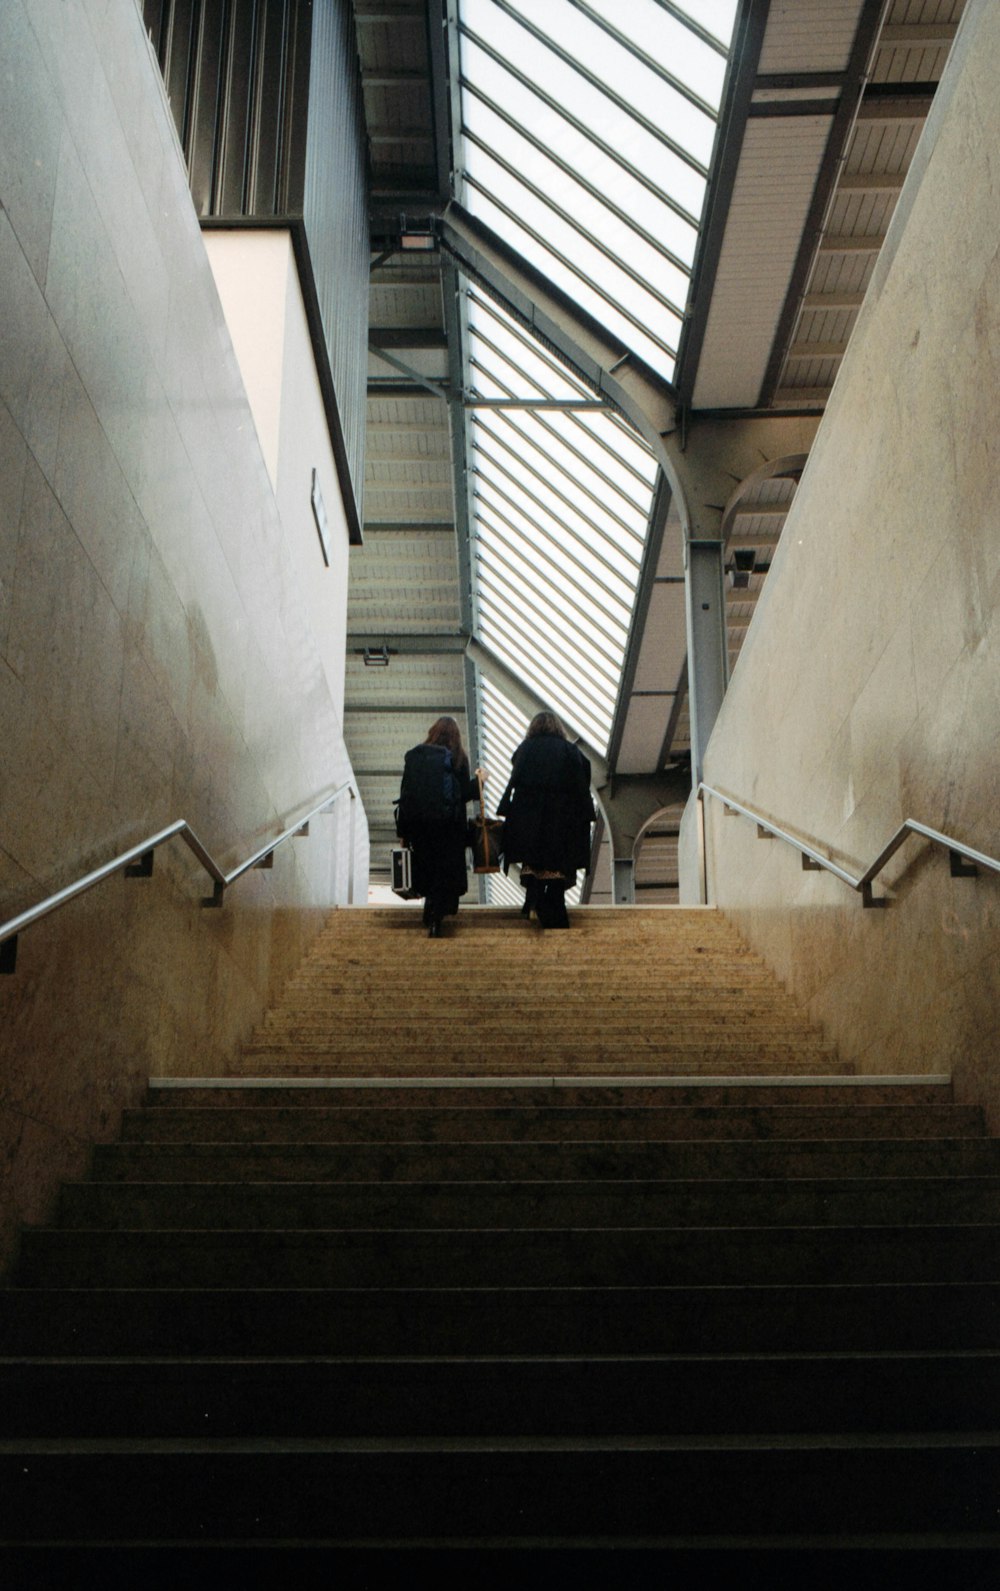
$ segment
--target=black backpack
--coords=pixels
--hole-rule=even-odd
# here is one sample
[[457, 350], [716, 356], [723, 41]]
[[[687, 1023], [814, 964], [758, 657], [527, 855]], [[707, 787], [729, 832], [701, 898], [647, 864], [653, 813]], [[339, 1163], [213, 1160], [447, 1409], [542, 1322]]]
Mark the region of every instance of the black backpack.
[[406, 753], [397, 814], [397, 831], [404, 836], [411, 825], [431, 822], [454, 822], [464, 818], [464, 803], [458, 778], [454, 770], [451, 752], [447, 747], [424, 743], [413, 748]]

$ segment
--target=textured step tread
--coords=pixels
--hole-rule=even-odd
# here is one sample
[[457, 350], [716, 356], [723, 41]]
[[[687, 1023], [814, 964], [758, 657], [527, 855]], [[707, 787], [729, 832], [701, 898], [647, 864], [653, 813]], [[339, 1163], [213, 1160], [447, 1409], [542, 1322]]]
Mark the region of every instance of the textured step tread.
[[881, 1350], [1000, 1349], [1000, 1284], [964, 1283], [672, 1287], [408, 1288], [389, 1290], [354, 1288], [124, 1288], [0, 1288], [0, 1354], [104, 1355], [126, 1353], [257, 1357], [287, 1351], [291, 1321], [299, 1354], [391, 1356], [600, 1354], [800, 1351], [805, 1341], [813, 1353]]
[[384, 1141], [602, 1140], [722, 1138], [727, 1139], [975, 1137], [984, 1135], [982, 1112], [976, 1108], [954, 1105], [871, 1105], [649, 1106], [614, 1109], [558, 1105], [480, 1108], [474, 1105], [430, 1108], [374, 1105], [361, 1109], [330, 1104], [257, 1108], [238, 1104], [225, 1111], [204, 1107], [161, 1106], [158, 1111], [125, 1110], [121, 1137], [127, 1142]]
[[479, 1230], [340, 1229], [223, 1231], [34, 1229], [24, 1234], [14, 1280], [25, 1286], [251, 1286], [263, 1277], [273, 1286], [402, 1287], [700, 1285], [860, 1283], [867, 1282], [959, 1282], [969, 1275], [1000, 1284], [1000, 1226], [970, 1224], [848, 1227], [718, 1227]]
[[772, 1178], [639, 1181], [398, 1183], [250, 1182], [90, 1182], [63, 1185], [58, 1222], [64, 1227], [195, 1229], [392, 1227], [427, 1228], [586, 1226], [730, 1225], [734, 1209], [752, 1225], [884, 1225], [888, 1223], [977, 1223], [1000, 1220], [1000, 1175], [992, 1177], [805, 1179]]
[[487, 1430], [494, 1435], [653, 1435], [995, 1429], [1000, 1422], [1000, 1354], [980, 1354], [748, 1355], [509, 1359], [165, 1359], [0, 1359], [0, 1436], [190, 1436], [462, 1436]]

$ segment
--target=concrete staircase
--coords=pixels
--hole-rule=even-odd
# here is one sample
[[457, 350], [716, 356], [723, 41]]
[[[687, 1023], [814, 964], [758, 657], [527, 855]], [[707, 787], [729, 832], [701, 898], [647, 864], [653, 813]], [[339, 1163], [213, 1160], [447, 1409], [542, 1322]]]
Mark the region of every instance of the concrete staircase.
[[427, 941], [416, 910], [338, 912], [245, 1051], [246, 1069], [291, 1076], [558, 1075], [727, 1075], [825, 1072], [837, 1065], [831, 1049], [723, 916], [710, 909], [593, 909], [574, 912], [571, 932], [544, 932], [509, 909], [472, 908], [447, 921], [441, 941]]
[[[428, 942], [409, 913], [342, 914], [243, 1058], [251, 1076], [153, 1082], [145, 1108], [126, 1113], [121, 1142], [96, 1148], [90, 1180], [65, 1187], [55, 1225], [25, 1233], [16, 1271], [0, 1302], [0, 1569], [48, 1573], [141, 1560], [141, 1585], [158, 1554], [171, 1577], [201, 1566], [222, 1585], [250, 1585], [272, 1559], [300, 1576], [405, 1561], [464, 1578], [490, 1552], [520, 1578], [580, 1553], [603, 1573], [661, 1573], [694, 1555], [735, 1584], [848, 1584], [822, 1575], [832, 1560], [854, 1585], [933, 1564], [935, 1586], [988, 1584], [999, 1560], [1000, 1146], [942, 1080], [839, 1077], [758, 964], [711, 913], [650, 913], [616, 941], [614, 913], [560, 936], [469, 912], [451, 940]], [[491, 944], [481, 1002], [470, 981], [481, 942]], [[515, 1022], [494, 997], [499, 983], [522, 991]], [[799, 1064], [765, 1074], [765, 1057], [793, 1047]], [[571, 1077], [574, 1042], [594, 1075]], [[496, 1020], [514, 1024], [518, 1041], [505, 1051]], [[643, 1006], [627, 997], [641, 956]], [[408, 1014], [395, 1041], [390, 1014], [401, 1000]], [[380, 1076], [354, 1076], [378, 1053]], [[533, 1047], [528, 998], [541, 1014]], [[392, 952], [377, 977], [378, 943]]]

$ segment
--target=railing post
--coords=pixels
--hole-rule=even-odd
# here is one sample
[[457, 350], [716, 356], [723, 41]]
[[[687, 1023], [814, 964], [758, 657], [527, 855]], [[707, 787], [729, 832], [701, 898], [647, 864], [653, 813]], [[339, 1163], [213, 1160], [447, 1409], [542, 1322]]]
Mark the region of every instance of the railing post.
[[698, 868], [700, 899], [700, 904], [708, 905], [707, 854], [705, 824], [705, 802], [703, 792], [699, 785], [696, 797], [696, 827], [698, 854]]
[[618, 858], [613, 859], [613, 896], [615, 905], [635, 905], [634, 862], [631, 857], [625, 858]]

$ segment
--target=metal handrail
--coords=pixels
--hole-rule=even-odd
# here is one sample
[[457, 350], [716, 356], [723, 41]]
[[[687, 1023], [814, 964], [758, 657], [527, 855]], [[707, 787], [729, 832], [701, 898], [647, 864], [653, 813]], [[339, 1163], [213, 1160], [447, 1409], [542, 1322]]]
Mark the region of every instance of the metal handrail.
[[174, 837], [179, 837], [188, 846], [215, 884], [212, 895], [202, 899], [202, 907], [221, 908], [226, 889], [254, 867], [270, 867], [275, 851], [290, 838], [307, 832], [311, 819], [330, 808], [347, 791], [350, 795], [348, 904], [353, 904], [355, 873], [354, 843], [357, 790], [352, 780], [332, 789], [314, 806], [281, 834], [261, 847], [249, 858], [227, 873], [223, 871], [186, 820], [180, 819], [138, 843], [0, 926], [0, 974], [15, 971], [18, 936], [23, 930], [120, 871], [131, 877], [147, 877], [152, 874], [154, 850]]
[[1000, 860], [989, 856], [913, 819], [905, 819], [869, 867], [857, 877], [807, 843], [731, 796], [703, 782], [698, 785], [699, 841], [703, 895], [707, 900], [707, 862], [704, 838], [704, 796], [713, 796], [730, 811], [741, 814], [757, 824], [759, 834], [780, 839], [801, 853], [803, 869], [829, 871], [861, 895], [864, 907], [886, 907], [888, 898], [873, 896], [872, 884], [890, 859], [911, 834], [917, 834], [949, 850], [952, 877], [977, 877], [980, 865], [1000, 874]]

